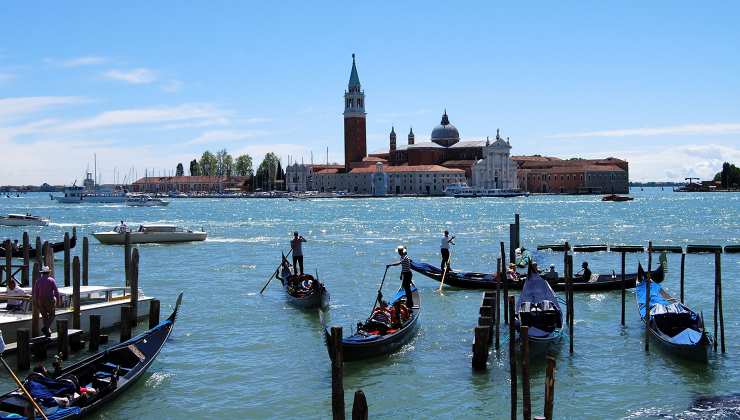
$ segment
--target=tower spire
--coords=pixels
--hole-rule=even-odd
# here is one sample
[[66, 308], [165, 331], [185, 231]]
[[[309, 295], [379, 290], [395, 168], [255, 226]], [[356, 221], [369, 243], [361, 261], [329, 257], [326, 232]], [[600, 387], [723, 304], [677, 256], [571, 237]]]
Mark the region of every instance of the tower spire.
[[353, 52], [352, 57], [352, 66], [350, 78], [348, 86], [348, 89], [351, 93], [355, 88], [358, 93], [361, 87], [361, 86], [356, 66], [355, 58], [355, 54]]

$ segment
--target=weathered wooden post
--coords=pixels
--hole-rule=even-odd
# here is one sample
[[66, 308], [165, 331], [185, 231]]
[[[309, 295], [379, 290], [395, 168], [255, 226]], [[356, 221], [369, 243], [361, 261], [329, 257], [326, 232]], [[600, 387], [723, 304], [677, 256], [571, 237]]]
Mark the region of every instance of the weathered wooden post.
[[352, 412], [352, 420], [368, 420], [368, 408], [366, 398], [364, 392], [361, 390], [357, 390], [354, 395], [353, 407]]
[[133, 249], [131, 260], [130, 273], [131, 297], [132, 319], [131, 318], [132, 327], [136, 327], [138, 320], [138, 299], [139, 295], [138, 292], [139, 260], [139, 254], [138, 249]]
[[682, 252], [681, 258], [680, 269], [680, 300], [683, 305], [684, 302], [684, 287], [685, 265], [685, 261], [686, 253]]
[[100, 339], [100, 329], [101, 315], [90, 315], [89, 320], [90, 327], [89, 328], [89, 352], [97, 352], [99, 347]]
[[27, 232], [23, 232], [23, 264], [21, 282], [22, 287], [28, 287], [30, 284], [30, 276], [29, 278], [30, 270], [30, 245], [29, 236]]
[[626, 262], [626, 252], [622, 250], [621, 255], [621, 325], [625, 327], [625, 312], [626, 290], [626, 274], [625, 270]]
[[13, 248], [12, 243], [10, 239], [7, 239], [4, 244], [5, 257], [6, 285], [8, 279], [12, 278], [12, 264]]
[[149, 306], [149, 313], [148, 317], [149, 323], [149, 329], [151, 329], [158, 325], [160, 321], [160, 301], [157, 299], [151, 299]]
[[82, 256], [82, 286], [88, 286], [89, 282], [89, 242], [87, 236], [83, 237]]
[[521, 234], [520, 225], [520, 215], [517, 213], [515, 213], [515, 224], [514, 222], [515, 228], [515, 244], [516, 248], [520, 248], [521, 246], [521, 239], [520, 232]]
[[645, 318], [645, 350], [649, 352], [650, 321], [651, 305], [650, 307], [651, 300], [650, 291], [651, 283], [652, 259], [652, 241], [648, 241], [648, 271], [646, 277], [646, 295]]
[[[503, 288], [504, 292], [503, 297], [504, 306], [508, 306], [508, 285], [509, 281], [507, 275], [507, 270], [505, 254], [505, 249], [504, 242], [502, 241], [500, 242], [501, 264], [501, 280], [503, 283]], [[505, 308], [504, 313], [504, 323], [507, 324], [509, 323], [509, 315], [508, 310], [509, 309]]]
[[[721, 342], [721, 352], [725, 354], [726, 348], [725, 348], [724, 325], [722, 299], [721, 274], [721, 250], [714, 253], [715, 259], [715, 285], [717, 305], [716, 311], [719, 315], [720, 336]], [[715, 318], [715, 351], [717, 346], [716, 342], [717, 332], [716, 328], [717, 322]]]
[[485, 326], [476, 326], [474, 332], [473, 352], [472, 365], [473, 369], [477, 371], [484, 371], [487, 367], [488, 343], [489, 327]]
[[529, 365], [529, 349], [528, 326], [522, 325], [520, 328], [520, 336], [522, 351], [522, 388], [523, 410], [523, 420], [531, 420], [531, 401], [530, 388]]
[[43, 245], [44, 251], [44, 264], [50, 268], [50, 275], [56, 278], [55, 266], [54, 261], [54, 253], [53, 248], [47, 240]]
[[512, 262], [516, 262], [515, 260], [516, 238], [515, 239], [516, 234], [515, 230], [516, 228], [514, 224], [509, 224], [509, 260]]
[[[36, 304], [32, 303], [31, 333], [32, 337], [37, 337], [40, 335], [39, 318], [39, 309]], [[33, 292], [37, 286], [37, 282], [40, 277], [40, 263], [35, 261], [33, 268], [31, 285], [32, 289], [31, 296], [33, 296]]]
[[29, 329], [25, 328], [19, 328], [16, 332], [16, 339], [17, 345], [16, 354], [17, 370], [26, 370], [30, 368], [31, 357], [30, 350], [30, 333]]
[[73, 303], [73, 329], [81, 329], [80, 314], [80, 261], [78, 256], [75, 256], [73, 260], [73, 276], [72, 280], [73, 294], [72, 305]]
[[546, 372], [545, 393], [544, 416], [547, 420], [552, 420], [553, 418], [554, 395], [555, 375], [555, 358], [549, 354], [547, 357], [547, 368]]
[[515, 314], [515, 297], [512, 296], [508, 298], [507, 304], [509, 317], [511, 321], [509, 324], [509, 361], [511, 385], [511, 399], [510, 397], [511, 405], [511, 419], [515, 420], [517, 411], [517, 383], [516, 360], [516, 335], [514, 318]]
[[131, 309], [130, 305], [122, 305], [120, 309], [121, 313], [120, 328], [120, 342], [125, 342], [131, 338]]
[[568, 254], [567, 259], [567, 263], [568, 271], [567, 282], [568, 296], [570, 311], [569, 310], [570, 316], [568, 325], [569, 333], [569, 351], [571, 355], [574, 351], [574, 296], [572, 283], [573, 271], [573, 256]]
[[70, 237], [68, 232], [65, 232], [64, 239], [64, 286], [66, 287], [70, 286], [71, 277], [70, 274]]
[[499, 269], [497, 273], [496, 279], [495, 310], [495, 348], [498, 353], [500, 346], [500, 317], [501, 297], [500, 290], [502, 277], [501, 276], [500, 265], [501, 267], [501, 260], [499, 257], [497, 264]]
[[43, 244], [40, 237], [38, 236], [36, 237], [35, 246], [35, 259], [37, 263], [41, 266], [43, 261]]
[[343, 361], [342, 338], [342, 327], [331, 327], [331, 333], [332, 347], [334, 350], [332, 361], [332, 412], [334, 420], [344, 420], [345, 416], [344, 387], [343, 389]]
[[57, 331], [57, 335], [58, 353], [61, 353], [62, 357], [62, 360], [67, 360], [69, 354], [70, 346], [69, 348], [68, 325], [68, 320], [64, 319], [56, 320]]
[[570, 249], [569, 242], [567, 241], [565, 241], [563, 249], [564, 256], [563, 257], [563, 270], [564, 274], [566, 269], [567, 271], [567, 256]]
[[124, 242], [124, 257], [125, 279], [125, 285], [127, 288], [130, 284], [130, 273], [131, 251], [131, 247], [130, 232], [126, 232]]

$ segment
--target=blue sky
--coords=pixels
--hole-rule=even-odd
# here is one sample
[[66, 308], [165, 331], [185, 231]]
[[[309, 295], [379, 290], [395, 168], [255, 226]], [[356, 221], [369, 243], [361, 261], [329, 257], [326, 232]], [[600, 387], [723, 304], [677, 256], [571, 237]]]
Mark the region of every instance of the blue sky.
[[386, 148], [391, 124], [395, 126], [402, 144], [411, 125], [419, 141], [428, 137], [445, 107], [464, 140], [494, 136], [498, 127], [511, 139], [514, 154], [598, 157], [615, 156], [629, 160], [632, 180], [679, 180], [687, 176], [711, 176], [726, 159], [740, 164], [740, 43], [740, 3], [648, 2], [535, 2], [524, 5], [497, 5], [492, 2], [407, 2], [383, 5], [369, 2], [126, 2], [115, 6], [98, 2], [15, 2], [5, 3], [0, 18], [0, 157], [0, 184], [69, 183], [80, 178], [96, 152], [104, 183], [127, 174], [143, 175], [144, 170], [169, 171], [208, 150], [225, 148], [233, 154], [248, 153], [258, 162], [268, 150], [296, 160], [324, 160], [327, 146], [331, 161], [342, 161], [342, 96], [349, 77], [352, 53], [356, 53], [360, 78], [366, 94], [368, 151]]

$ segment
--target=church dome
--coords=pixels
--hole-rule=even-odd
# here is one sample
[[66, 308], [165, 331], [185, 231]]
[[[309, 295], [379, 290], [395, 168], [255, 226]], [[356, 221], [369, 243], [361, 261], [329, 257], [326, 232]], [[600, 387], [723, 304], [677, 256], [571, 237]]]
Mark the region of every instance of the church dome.
[[460, 141], [460, 136], [456, 127], [449, 122], [448, 116], [445, 110], [440, 124], [433, 129], [431, 135], [431, 141], [445, 147], [448, 147]]

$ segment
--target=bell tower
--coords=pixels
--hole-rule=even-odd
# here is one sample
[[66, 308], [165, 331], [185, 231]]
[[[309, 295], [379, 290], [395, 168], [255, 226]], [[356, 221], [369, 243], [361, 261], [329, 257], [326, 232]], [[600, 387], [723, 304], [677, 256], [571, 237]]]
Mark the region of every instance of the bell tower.
[[408, 145], [413, 145], [415, 140], [415, 136], [414, 135], [413, 130], [414, 129], [410, 128], [410, 131], [408, 135]]
[[344, 95], [345, 102], [344, 117], [344, 136], [345, 170], [349, 172], [351, 162], [360, 162], [367, 155], [366, 140], [366, 124], [365, 101], [364, 91], [362, 91], [355, 63], [355, 54], [351, 54], [353, 59], [351, 73], [347, 89]]
[[395, 131], [393, 126], [389, 136], [390, 143], [390, 147], [389, 149], [391, 152], [396, 150], [396, 140], [397, 140]]

